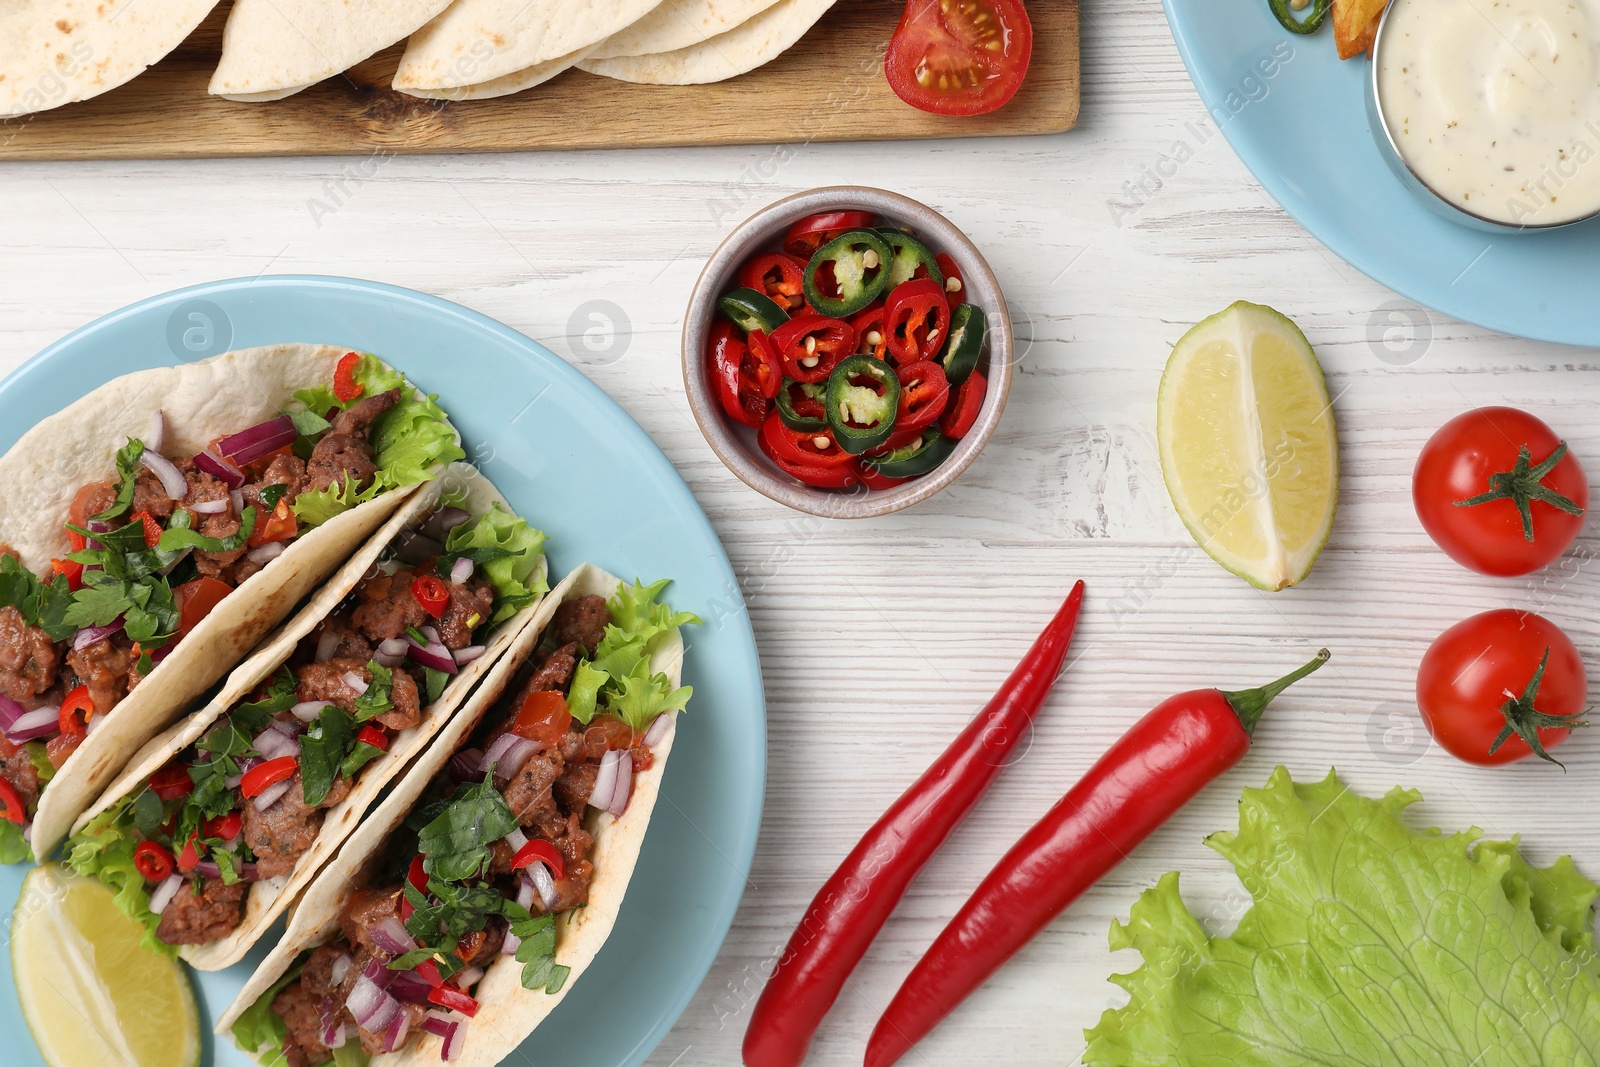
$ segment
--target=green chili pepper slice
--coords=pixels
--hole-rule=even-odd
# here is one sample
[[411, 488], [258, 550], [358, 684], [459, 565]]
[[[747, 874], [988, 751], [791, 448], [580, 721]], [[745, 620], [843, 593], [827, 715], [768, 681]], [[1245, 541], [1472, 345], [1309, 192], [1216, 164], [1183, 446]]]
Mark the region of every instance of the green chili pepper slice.
[[835, 367], [828, 379], [824, 398], [827, 422], [841, 448], [853, 455], [859, 455], [882, 444], [891, 436], [897, 418], [901, 387], [893, 369], [886, 363], [869, 356], [857, 355], [844, 360]]
[[746, 334], [753, 330], [760, 330], [768, 334], [788, 321], [789, 317], [772, 299], [765, 294], [751, 288], [738, 288], [721, 297], [718, 301], [718, 309]]
[[980, 307], [970, 304], [961, 304], [952, 313], [947, 343], [939, 360], [952, 387], [961, 385], [977, 366], [986, 336], [986, 315]]
[[953, 452], [958, 442], [940, 433], [936, 427], [929, 427], [919, 439], [882, 457], [864, 457], [863, 462], [872, 466], [879, 474], [894, 478], [909, 478], [926, 474], [944, 462]]
[[[810, 414], [811, 409], [823, 413], [823, 400], [826, 389], [826, 383], [804, 383], [785, 376], [775, 398], [775, 406], [780, 419], [785, 426], [798, 431], [815, 432], [823, 429], [828, 425], [822, 414]], [[797, 410], [795, 392], [799, 392], [803, 405], [809, 413], [803, 414]]]
[[934, 253], [914, 236], [900, 231], [880, 231], [891, 248], [892, 256], [888, 280], [884, 291], [891, 291], [900, 284], [916, 276], [919, 269], [923, 270], [926, 277], [932, 278], [942, 289], [945, 283], [943, 274], [936, 261]]
[[886, 290], [893, 253], [887, 241], [875, 230], [857, 229], [848, 231], [821, 246], [808, 262], [803, 279], [803, 287], [808, 303], [819, 314], [827, 317], [840, 318], [856, 314]]
[[1313, 0], [1309, 14], [1302, 19], [1293, 12], [1287, 0], [1269, 0], [1270, 8], [1279, 23], [1291, 32], [1299, 34], [1311, 34], [1320, 27], [1330, 12], [1332, 0]]

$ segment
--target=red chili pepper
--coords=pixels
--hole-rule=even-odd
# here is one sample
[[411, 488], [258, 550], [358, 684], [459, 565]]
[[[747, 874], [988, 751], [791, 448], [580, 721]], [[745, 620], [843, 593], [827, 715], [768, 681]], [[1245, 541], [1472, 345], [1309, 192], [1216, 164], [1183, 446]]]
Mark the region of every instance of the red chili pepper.
[[172, 874], [174, 869], [174, 859], [171, 852], [157, 842], [147, 840], [140, 843], [136, 848], [133, 856], [135, 867], [146, 881], [152, 883], [160, 883]]
[[194, 869], [200, 861], [200, 848], [198, 842], [198, 831], [192, 833], [179, 853], [176, 862], [178, 869], [184, 871], [189, 871]]
[[864, 211], [839, 211], [810, 216], [795, 223], [786, 234], [783, 244], [784, 251], [807, 261], [821, 245], [848, 230], [871, 227], [876, 219], [872, 213]]
[[872, 464], [860, 463], [858, 472], [862, 482], [868, 489], [879, 490], [893, 488], [900, 485], [909, 480], [908, 478], [895, 478], [880, 473]]
[[362, 395], [364, 387], [354, 379], [354, 373], [360, 362], [361, 356], [355, 352], [348, 352], [337, 362], [333, 380], [333, 391], [336, 398], [342, 403], [349, 403]]
[[387, 750], [391, 740], [383, 730], [371, 724], [366, 724], [357, 732], [356, 741], [364, 743], [383, 751]]
[[206, 820], [202, 825], [202, 835], [207, 838], [219, 838], [225, 841], [231, 841], [237, 838], [242, 828], [242, 818], [239, 812], [228, 812], [227, 814]]
[[194, 789], [194, 783], [185, 767], [174, 765], [170, 765], [155, 772], [149, 780], [149, 787], [162, 801], [171, 801], [187, 795]]
[[442, 985], [443, 981], [435, 961], [431, 959], [427, 959], [418, 964], [415, 970], [430, 986], [437, 987]]
[[[829, 468], [849, 465], [855, 458], [839, 446], [827, 428], [811, 431], [794, 430], [783, 423], [778, 413], [773, 411], [762, 425], [762, 436], [775, 459], [783, 459], [792, 464], [805, 467]], [[825, 441], [820, 447], [817, 441]]]
[[775, 397], [782, 381], [782, 374], [778, 358], [769, 338], [761, 330], [753, 330], [746, 338], [746, 352], [740, 366], [740, 391], [759, 395], [763, 399], [770, 400]]
[[856, 329], [847, 321], [816, 315], [807, 315], [791, 319], [774, 330], [769, 339], [781, 365], [781, 374], [805, 384], [825, 381], [835, 365], [855, 353], [857, 338]]
[[514, 854], [511, 864], [513, 870], [525, 868], [536, 862], [544, 863], [549, 868], [555, 879], [562, 879], [566, 876], [564, 858], [555, 845], [546, 840], [536, 838], [531, 840]]
[[17, 825], [26, 825], [27, 821], [26, 804], [19, 791], [6, 778], [0, 777], [0, 817]]
[[861, 484], [858, 464], [854, 463], [831, 467], [812, 466], [794, 463], [773, 451], [763, 434], [756, 434], [757, 445], [767, 457], [785, 473], [808, 485], [820, 488], [842, 488]]
[[63, 575], [67, 578], [69, 591], [76, 591], [82, 587], [82, 575], [85, 565], [69, 560], [51, 558], [51, 568], [53, 573]]
[[[424, 868], [424, 857], [419, 854], [413, 858], [408, 868], [407, 881], [420, 893], [427, 895], [428, 876]], [[403, 893], [399, 902], [400, 917], [403, 921], [408, 919], [415, 909]], [[434, 977], [438, 977], [436, 966], [433, 971]]]
[[1329, 657], [1324, 648], [1307, 664], [1265, 687], [1244, 691], [1194, 690], [1166, 699], [1127, 731], [1038, 823], [1002, 858], [913, 969], [882, 1016], [868, 1043], [864, 1067], [889, 1067], [1051, 921], [1216, 778], [1239, 762], [1249, 752], [1253, 730], [1268, 705], [1282, 690], [1320, 667]]
[[162, 532], [160, 525], [148, 512], [142, 510], [133, 513], [130, 517], [130, 524], [137, 522], [142, 524], [142, 535], [147, 548], [154, 548], [159, 542]]
[[767, 411], [766, 401], [757, 390], [747, 392], [741, 389], [742, 370], [750, 360], [746, 340], [740, 337], [732, 323], [719, 317], [713, 325], [707, 351], [707, 376], [727, 415], [741, 424], [758, 428]]
[[956, 439], [964, 437], [974, 425], [981, 410], [986, 394], [986, 379], [980, 371], [973, 370], [959, 387], [947, 405], [945, 412], [940, 421], [940, 429], [946, 436]]
[[[935, 253], [935, 260], [945, 278], [945, 290], [948, 303], [952, 313], [956, 307], [965, 301], [965, 285], [963, 276], [955, 260], [946, 253]], [[951, 279], [955, 280], [957, 284], [952, 288]]]
[[478, 1002], [465, 993], [448, 984], [443, 984], [431, 989], [428, 995], [428, 1000], [449, 1010], [459, 1011], [469, 1017], [475, 1016], [479, 1007]]
[[87, 685], [80, 685], [69, 693], [60, 706], [58, 724], [60, 733], [71, 736], [86, 734], [86, 720], [96, 712]]
[[1041, 707], [1062, 668], [1083, 599], [1081, 580], [990, 702], [923, 775], [877, 821], [818, 892], [790, 940], [755, 1007], [742, 1049], [746, 1067], [799, 1067], [812, 1037], [850, 974], [919, 871], [987, 789]]
[[258, 765], [243, 775], [240, 786], [243, 797], [250, 798], [259, 796], [272, 786], [293, 776], [298, 770], [298, 758], [286, 755], [272, 759]]
[[951, 310], [943, 289], [930, 278], [909, 280], [896, 287], [887, 299], [885, 324], [889, 351], [899, 365], [932, 359], [944, 344], [949, 331]]
[[436, 575], [423, 574], [414, 579], [410, 587], [413, 596], [429, 615], [435, 618], [442, 617], [450, 601], [450, 590], [448, 585]]
[[886, 320], [886, 307], [883, 301], [879, 300], [870, 305], [850, 320], [851, 326], [857, 331], [858, 339], [857, 348], [859, 352], [871, 355], [881, 360], [887, 359], [888, 350]]
[[943, 367], [935, 361], [925, 360], [900, 366], [895, 372], [902, 386], [895, 428], [897, 432], [919, 430], [937, 421], [945, 411], [950, 397], [950, 387]]
[[793, 256], [779, 252], [758, 256], [745, 264], [739, 275], [739, 285], [764, 293], [790, 316], [803, 313], [806, 306], [803, 291], [803, 274], [806, 263]]

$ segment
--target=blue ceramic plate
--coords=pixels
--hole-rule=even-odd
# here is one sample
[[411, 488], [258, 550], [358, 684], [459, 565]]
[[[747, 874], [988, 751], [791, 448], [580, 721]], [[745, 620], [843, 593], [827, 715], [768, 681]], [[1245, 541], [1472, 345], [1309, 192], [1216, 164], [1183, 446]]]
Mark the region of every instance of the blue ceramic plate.
[[[442, 400], [475, 460], [521, 513], [548, 532], [555, 575], [587, 559], [625, 578], [671, 576], [669, 600], [707, 620], [686, 632], [685, 680], [695, 687], [629, 896], [610, 945], [521, 1052], [527, 1062], [589, 1067], [638, 1065], [665, 1035], [701, 983], [732, 921], [756, 845], [765, 779], [764, 695], [753, 637], [725, 551], [686, 485], [646, 434], [605, 394], [547, 349], [497, 322], [454, 304], [409, 290], [339, 278], [289, 276], [218, 282], [160, 296], [106, 316], [49, 347], [0, 384], [0, 451], [40, 418], [119, 374], [269, 343], [311, 340], [377, 352]], [[0, 1033], [12, 1036], [1, 1059], [8, 1065], [41, 1065], [20, 1017], [7, 954], [0, 966]], [[203, 1019], [214, 1019], [232, 999], [266, 949], [260, 945], [249, 961], [224, 972], [195, 975]], [[242, 1066], [253, 1063], [223, 1038], [208, 1045], [205, 1063]], [[25, 870], [0, 867], [0, 906], [9, 917]]]
[[1366, 59], [1338, 60], [1329, 24], [1311, 36], [1295, 36], [1278, 25], [1264, 0], [1164, 0], [1169, 24], [1188, 71], [1212, 117], [1247, 167], [1275, 199], [1321, 242], [1358, 269], [1415, 302], [1468, 322], [1533, 339], [1600, 346], [1600, 220], [1544, 233], [1497, 235], [1477, 231], [1442, 218], [1402, 185], [1380, 155], [1367, 119], [1363, 81], [1369, 68]]

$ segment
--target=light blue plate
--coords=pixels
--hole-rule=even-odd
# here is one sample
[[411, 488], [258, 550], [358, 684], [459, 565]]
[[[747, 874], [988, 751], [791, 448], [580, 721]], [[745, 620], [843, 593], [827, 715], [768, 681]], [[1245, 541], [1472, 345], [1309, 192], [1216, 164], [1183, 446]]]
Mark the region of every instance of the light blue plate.
[[1205, 105], [1243, 162], [1273, 197], [1314, 236], [1356, 268], [1415, 302], [1471, 323], [1534, 339], [1593, 346], [1600, 343], [1600, 221], [1541, 233], [1498, 235], [1480, 232], [1441, 218], [1401, 184], [1380, 155], [1367, 120], [1363, 80], [1369, 70], [1365, 58], [1339, 61], [1329, 25], [1309, 36], [1295, 36], [1278, 25], [1264, 0], [1164, 0], [1168, 20], [1180, 53]]
[[[218, 282], [160, 296], [106, 316], [49, 347], [0, 384], [0, 451], [38, 420], [119, 374], [269, 343], [313, 340], [376, 352], [402, 369], [421, 387], [438, 394], [464, 437], [469, 453], [521, 513], [549, 533], [554, 574], [588, 559], [625, 578], [673, 577], [668, 596], [675, 607], [698, 612], [707, 624], [687, 629], [686, 680], [695, 688], [629, 895], [613, 937], [590, 970], [513, 1061], [533, 1064], [602, 1067], [639, 1064], [666, 1034], [704, 978], [730, 926], [750, 868], [762, 807], [765, 771], [764, 694], [752, 632], [726, 554], [686, 485], [647, 435], [606, 395], [550, 351], [507, 327], [450, 302], [404, 289], [341, 278], [287, 276]], [[0, 1060], [9, 1065], [41, 1065], [19, 1015], [8, 955], [0, 966], [0, 1033], [9, 1036]], [[250, 961], [222, 973], [196, 975], [203, 1019], [213, 1019], [229, 1003], [265, 950], [259, 946]], [[0, 867], [0, 905], [9, 917], [25, 870]], [[244, 1065], [253, 1063], [224, 1039], [207, 1048], [206, 1064]]]

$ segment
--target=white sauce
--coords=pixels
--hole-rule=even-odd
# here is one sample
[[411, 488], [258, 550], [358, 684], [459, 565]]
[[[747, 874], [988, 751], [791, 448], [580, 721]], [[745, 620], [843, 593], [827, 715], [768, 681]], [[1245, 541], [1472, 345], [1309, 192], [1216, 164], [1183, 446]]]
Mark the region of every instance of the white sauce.
[[1546, 225], [1584, 217], [1600, 210], [1600, 0], [1394, 0], [1378, 51], [1377, 90], [1390, 133], [1409, 167], [1440, 196], [1478, 216], [1519, 225]]

